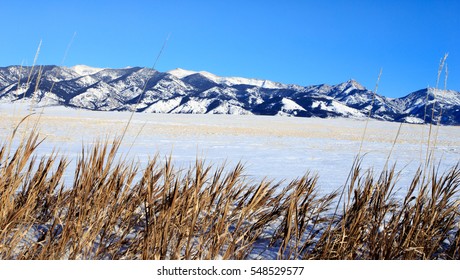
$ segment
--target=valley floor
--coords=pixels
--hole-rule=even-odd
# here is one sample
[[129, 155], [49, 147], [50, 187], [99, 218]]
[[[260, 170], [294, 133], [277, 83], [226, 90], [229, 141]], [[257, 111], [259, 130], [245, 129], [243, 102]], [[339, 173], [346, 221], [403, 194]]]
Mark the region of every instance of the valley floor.
[[[301, 176], [308, 171], [319, 175], [319, 181], [321, 192], [328, 193], [339, 188], [344, 184], [354, 158], [358, 154], [366, 120], [301, 118], [260, 116], [209, 115], [184, 115], [135, 113], [128, 128], [121, 151], [142, 164], [158, 153], [161, 158], [171, 155], [176, 165], [187, 167], [198, 158], [205, 159], [208, 163], [219, 165], [225, 162], [231, 167], [240, 161], [244, 163], [247, 175], [256, 179], [290, 180]], [[86, 146], [99, 139], [110, 138], [122, 134], [131, 114], [127, 112], [102, 112], [78, 110], [61, 107], [32, 108], [24, 102], [14, 104], [0, 104], [0, 139], [4, 141], [24, 116], [34, 112], [19, 128], [19, 132], [31, 127], [39, 120], [38, 125], [41, 136], [46, 138], [38, 150], [39, 154], [48, 155], [55, 148], [72, 160], [71, 165], [75, 163], [75, 157], [81, 153], [82, 144]], [[378, 175], [391, 151], [390, 164], [396, 163], [397, 171], [401, 171], [399, 182], [401, 189], [406, 188], [414, 173], [426, 157], [429, 129], [428, 125], [403, 124], [393, 150], [392, 146], [398, 131], [400, 124], [370, 120], [360, 154], [365, 154], [363, 168], [373, 168]], [[446, 126], [438, 127], [432, 126], [432, 141], [437, 136], [434, 153], [436, 162], [440, 161], [440, 171], [454, 166], [460, 160], [460, 127]], [[70, 179], [73, 174], [65, 174]]]

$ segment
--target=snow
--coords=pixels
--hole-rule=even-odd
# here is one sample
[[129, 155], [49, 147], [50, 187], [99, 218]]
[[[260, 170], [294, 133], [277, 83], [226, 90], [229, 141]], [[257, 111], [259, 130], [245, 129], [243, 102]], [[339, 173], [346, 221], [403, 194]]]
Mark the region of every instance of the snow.
[[362, 117], [364, 116], [362, 113], [355, 109], [347, 106], [341, 103], [336, 101], [332, 101], [332, 106], [329, 107], [332, 111], [337, 112], [342, 114], [347, 115]]
[[208, 105], [211, 103], [211, 100], [203, 100], [203, 101], [191, 99], [190, 100], [183, 104], [177, 107], [173, 110], [170, 112], [173, 113], [198, 114], [202, 114], [206, 113]]
[[97, 68], [84, 65], [77, 65], [70, 67], [71, 69], [80, 75], [84, 76], [88, 75], [92, 75], [102, 70], [104, 70], [104, 68]]
[[[120, 149], [120, 155], [139, 164], [140, 171], [156, 153], [163, 159], [171, 155], [174, 165], [179, 170], [185, 170], [199, 158], [215, 168], [223, 164], [231, 168], [239, 162], [244, 163], [247, 180], [272, 180], [276, 183], [282, 181], [280, 189], [290, 181], [298, 178], [310, 171], [312, 175], [318, 175], [319, 195], [328, 194], [339, 189], [345, 184], [354, 159], [359, 150], [363, 129], [367, 124], [367, 131], [360, 154], [364, 156], [362, 170], [373, 169], [377, 176], [386, 164], [386, 160], [391, 153], [389, 165], [396, 164], [396, 170], [400, 171], [395, 189], [397, 198], [402, 198], [419, 166], [424, 162], [426, 147], [419, 135], [428, 135], [426, 125], [404, 124], [401, 128], [396, 145], [392, 151], [392, 145], [400, 127], [398, 123], [369, 120], [368, 124], [361, 120], [343, 119], [292, 118], [270, 116], [241, 115], [175, 114], [135, 113]], [[0, 103], [0, 142], [4, 143], [16, 125], [24, 116], [34, 112], [19, 128], [17, 135], [24, 135], [25, 129], [34, 126], [40, 115], [38, 126], [41, 136], [47, 138], [38, 147], [36, 156], [50, 156], [55, 149], [68, 158], [69, 166], [64, 176], [64, 183], [73, 181], [73, 170], [84, 145], [91, 145], [99, 139], [111, 138], [121, 134], [131, 116], [131, 112], [107, 112], [72, 109], [58, 106], [52, 107], [34, 108], [32, 103]], [[458, 163], [460, 156], [460, 126], [440, 127], [434, 154], [436, 160], [441, 160], [438, 168], [441, 173]], [[256, 243], [251, 259], [276, 259], [277, 250], [267, 250], [267, 240], [260, 238]], [[167, 110], [182, 100], [178, 98], [153, 104], [147, 110]], [[192, 113], [203, 109], [194, 99], [177, 107]], [[233, 103], [225, 102], [213, 110], [220, 112], [239, 110]], [[282, 102], [291, 109], [297, 109], [296, 103], [287, 99]], [[33, 241], [37, 229], [33, 228], [26, 235]], [[14, 141], [13, 148], [18, 144]]]
[[287, 98], [283, 98], [281, 102], [282, 102], [283, 105], [282, 110], [287, 111], [291, 111], [295, 110], [306, 111], [303, 107], [299, 105], [295, 102]]
[[34, 94], [33, 98], [33, 102], [36, 102], [37, 107], [38, 106], [55, 106], [61, 104], [59, 103], [64, 101], [60, 98], [59, 97], [52, 93], [47, 91], [45, 92], [41, 90], [39, 90]]
[[420, 124], [424, 123], [423, 119], [422, 119], [415, 117], [405, 117], [404, 120], [405, 122], [410, 123], [416, 124]]
[[240, 115], [252, 115], [252, 113], [244, 109], [237, 105], [231, 103], [227, 101], [224, 101], [224, 102], [215, 108], [206, 113], [209, 114], [221, 114]]
[[358, 89], [359, 90], [365, 90], [365, 87], [363, 86], [353, 79], [351, 79], [346, 82], [340, 84], [336, 86], [339, 91], [343, 91], [342, 92], [347, 94], [354, 90]]
[[196, 71], [192, 71], [179, 68], [176, 68], [176, 69], [168, 71], [166, 72], [168, 73], [174, 76], [175, 76], [180, 79], [184, 78], [193, 74], [194, 74], [198, 73]]
[[320, 108], [327, 111], [334, 112], [342, 114], [346, 116], [350, 116], [360, 118], [365, 117], [365, 115], [359, 111], [353, 108], [347, 106], [341, 103], [334, 100], [332, 100], [330, 104], [328, 104], [324, 101], [316, 101], [312, 102], [312, 108]]
[[[102, 109], [108, 105], [107, 109], [112, 109], [112, 108], [120, 106], [121, 104], [117, 102], [112, 98], [109, 98], [111, 90], [111, 86], [103, 82], [99, 82], [96, 87], [89, 88], [88, 90], [78, 95], [71, 99], [69, 103], [74, 106], [87, 108], [94, 109]], [[108, 101], [110, 104], [105, 103]]]
[[254, 79], [238, 77], [221, 77], [211, 73], [204, 71], [193, 71], [179, 68], [166, 72], [181, 79], [190, 75], [198, 73], [212, 81], [219, 84], [224, 84], [228, 86], [235, 85], [249, 85], [261, 87], [270, 89], [285, 88], [286, 86], [282, 84], [266, 80], [258, 79]]
[[[361, 120], [345, 119], [291, 118], [273, 116], [211, 115], [207, 114], [191, 115], [135, 113], [120, 151], [142, 164], [157, 153], [162, 157], [171, 154], [177, 167], [186, 167], [193, 163], [197, 157], [205, 158], [207, 162], [215, 166], [227, 162], [230, 167], [240, 161], [246, 165], [246, 174], [251, 178], [259, 180], [265, 177], [275, 180], [292, 180], [303, 175], [308, 171], [319, 175], [319, 184], [321, 192], [328, 193], [339, 188], [344, 184], [354, 158], [358, 152], [365, 123]], [[43, 109], [39, 127], [41, 134], [47, 138], [38, 148], [39, 155], [49, 155], [55, 147], [71, 159], [71, 165], [75, 163], [75, 159], [81, 151], [81, 145], [94, 143], [95, 139], [120, 134], [130, 116], [131, 112], [98, 112], [72, 109], [61, 107], [35, 108], [35, 114], [28, 119], [30, 127]], [[426, 147], [426, 139], [422, 142], [421, 135], [428, 136], [427, 126], [404, 124], [401, 129], [397, 143], [392, 153], [390, 164], [394, 164], [401, 173], [397, 187], [401, 192], [407, 187], [412, 176], [425, 157]], [[364, 156], [363, 169], [372, 168], [378, 173], [384, 166], [400, 124], [370, 120], [362, 150]], [[435, 154], [436, 159], [442, 159], [440, 166], [441, 172], [456, 164], [460, 157], [460, 126], [440, 127]], [[0, 104], [0, 139], [4, 139], [21, 118], [30, 112], [30, 104], [22, 103]], [[191, 113], [203, 110], [193, 99], [181, 106], [179, 111], [187, 111]], [[215, 110], [238, 110], [228, 103]], [[73, 176], [72, 171], [65, 175], [67, 179]]]
[[313, 101], [311, 107], [312, 108], [318, 108], [323, 105], [325, 105], [325, 103], [321, 101]]
[[88, 86], [94, 84], [98, 82], [98, 80], [92, 77], [88, 76], [82, 76], [82, 77], [77, 79], [76, 81], [79, 85], [84, 86]]
[[460, 105], [460, 95], [458, 92], [451, 90], [439, 90], [441, 89], [430, 88], [429, 91], [430, 93], [435, 94], [437, 100], [440, 101], [453, 105]]
[[167, 100], [160, 100], [153, 104], [148, 107], [144, 112], [149, 113], [168, 113], [179, 105], [182, 99], [182, 98], [179, 97]]
[[429, 96], [427, 104], [432, 105], [435, 101], [437, 104], [441, 103], [445, 106], [460, 106], [460, 93], [456, 91], [450, 90], [443, 90], [429, 87], [427, 90], [422, 90], [412, 93], [407, 96], [402, 98], [400, 101], [405, 108], [404, 112], [409, 113], [414, 110], [420, 107], [425, 106], [425, 102], [427, 101], [427, 95]]

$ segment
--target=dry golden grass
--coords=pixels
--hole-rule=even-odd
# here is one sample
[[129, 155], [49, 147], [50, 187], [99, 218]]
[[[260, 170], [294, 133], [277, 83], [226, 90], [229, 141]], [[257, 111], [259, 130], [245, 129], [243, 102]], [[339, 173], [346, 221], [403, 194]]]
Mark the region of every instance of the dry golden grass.
[[323, 259], [456, 259], [460, 257], [458, 249], [459, 215], [459, 201], [458, 192], [460, 181], [460, 169], [457, 165], [443, 175], [436, 174], [438, 170], [434, 169], [427, 175], [423, 175], [422, 170], [418, 170], [402, 201], [394, 199], [394, 185], [397, 178], [397, 173], [394, 168], [382, 172], [376, 181], [370, 172], [362, 178], [358, 161], [348, 187], [349, 198], [344, 204], [344, 211], [332, 224], [317, 244], [313, 257]]
[[[362, 171], [357, 159], [341, 198], [335, 193], [323, 197], [318, 194], [317, 177], [307, 174], [287, 184], [265, 181], [255, 182], [246, 180], [243, 165], [238, 164], [232, 168], [225, 166], [210, 166], [199, 160], [187, 170], [177, 170], [170, 157], [163, 160], [155, 155], [142, 170], [136, 162], [126, 161], [119, 151], [120, 139], [101, 141], [90, 147], [83, 147], [75, 169], [72, 185], [64, 185], [63, 176], [69, 163], [56, 152], [48, 157], [38, 158], [34, 155], [41, 142], [39, 134], [33, 129], [17, 142], [15, 132], [0, 147], [0, 259], [247, 259], [259, 255], [264, 258], [267, 252], [276, 252], [279, 259], [460, 259], [459, 206], [458, 190], [460, 181], [460, 166], [455, 166], [445, 174], [438, 174], [436, 169], [417, 171], [402, 201], [394, 197], [394, 189], [398, 174], [394, 167], [383, 170], [377, 177], [370, 171]], [[265, 252], [259, 248], [255, 244], [266, 244]]]

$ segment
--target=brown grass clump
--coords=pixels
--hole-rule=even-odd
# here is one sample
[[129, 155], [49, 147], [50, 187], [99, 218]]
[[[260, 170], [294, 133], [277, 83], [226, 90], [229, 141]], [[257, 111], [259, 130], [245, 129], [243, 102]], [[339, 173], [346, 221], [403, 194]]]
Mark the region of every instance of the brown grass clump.
[[382, 172], [376, 181], [370, 172], [362, 177], [359, 162], [355, 165], [351, 182], [348, 187], [349, 200], [345, 203], [343, 212], [323, 235], [317, 244], [311, 257], [321, 259], [377, 259], [381, 260], [412, 259], [459, 259], [459, 202], [458, 191], [460, 183], [460, 167], [456, 165], [446, 173], [439, 176], [434, 168], [429, 175], [423, 175], [421, 168], [417, 171], [402, 201], [394, 199], [394, 186], [398, 175], [393, 167]]
[[337, 192], [324, 196], [318, 194], [317, 177], [307, 174], [292, 182], [250, 181], [245, 177], [243, 165], [238, 164], [231, 169], [225, 165], [216, 167], [197, 160], [194, 165], [182, 170], [175, 168], [171, 158], [161, 159], [155, 155], [143, 169], [138, 163], [124, 160], [119, 153], [120, 139], [101, 141], [90, 147], [84, 147], [77, 161], [72, 182], [64, 184], [63, 176], [68, 166], [67, 160], [54, 151], [51, 156], [40, 158], [33, 156], [42, 140], [34, 129], [23, 140], [15, 141], [15, 130], [10, 138], [0, 146], [0, 259], [237, 259], [260, 258], [297, 259], [460, 259], [459, 207], [458, 192], [460, 177], [460, 166], [455, 166], [445, 174], [439, 175], [436, 169], [427, 172], [417, 171], [402, 201], [396, 199], [394, 190], [398, 175], [394, 168], [386, 169], [376, 178], [371, 171], [363, 172], [358, 160], [353, 168], [342, 199], [337, 200]]

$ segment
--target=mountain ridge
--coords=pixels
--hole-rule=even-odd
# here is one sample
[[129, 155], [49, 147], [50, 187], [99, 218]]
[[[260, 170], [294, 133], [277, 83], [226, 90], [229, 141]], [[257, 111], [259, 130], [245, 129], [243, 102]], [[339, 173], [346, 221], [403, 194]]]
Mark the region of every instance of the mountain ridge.
[[460, 93], [452, 90], [439, 90], [427, 88], [416, 91], [399, 98], [390, 98], [371, 92], [354, 79], [335, 85], [324, 84], [305, 86], [279, 83], [267, 80], [236, 77], [221, 77], [205, 71], [192, 71], [178, 68], [163, 73], [149, 68], [131, 67], [115, 69], [90, 67], [85, 65], [78, 65], [71, 67], [63, 67], [46, 65], [33, 67], [12, 66], [0, 67], [0, 102], [13, 102], [23, 99], [31, 99], [36, 106], [62, 105], [92, 110], [119, 111], [132, 111], [154, 113], [246, 114], [331, 118], [337, 117], [356, 118], [363, 118], [369, 115], [375, 119], [400, 122], [420, 123], [439, 122], [446, 125], [460, 125]]

